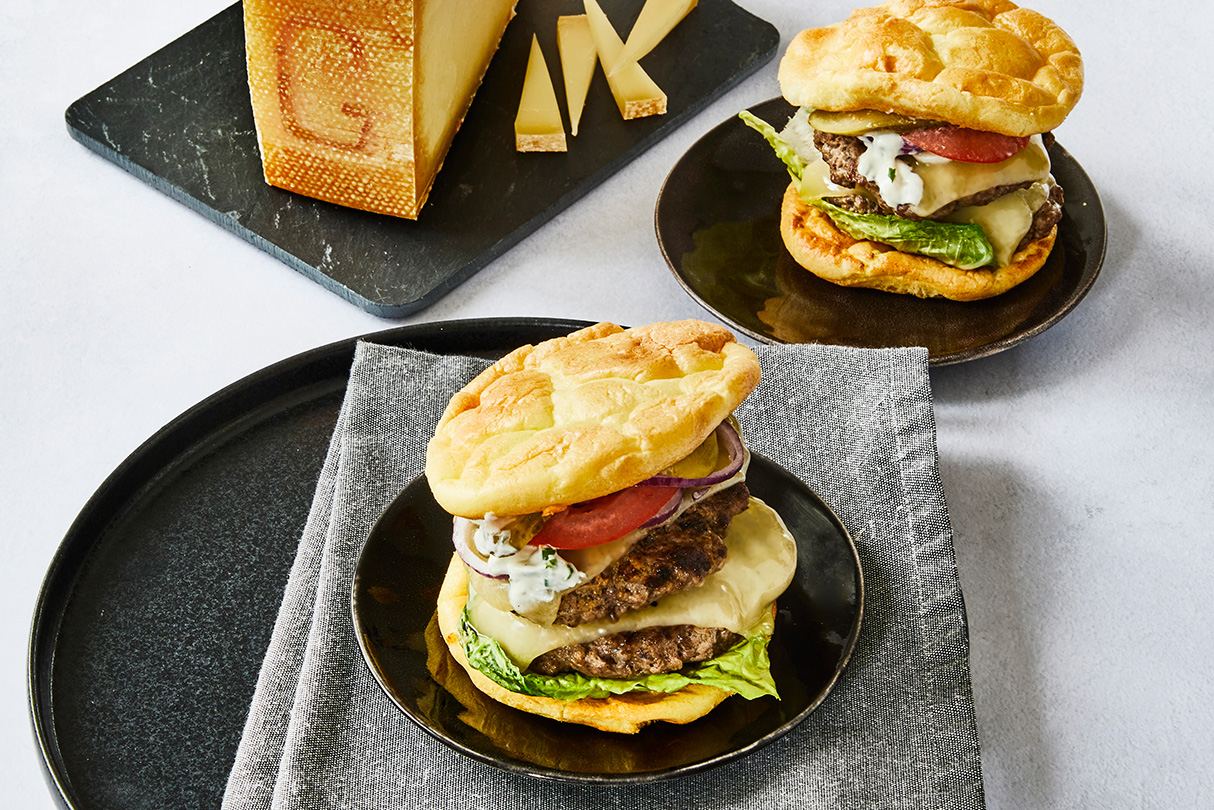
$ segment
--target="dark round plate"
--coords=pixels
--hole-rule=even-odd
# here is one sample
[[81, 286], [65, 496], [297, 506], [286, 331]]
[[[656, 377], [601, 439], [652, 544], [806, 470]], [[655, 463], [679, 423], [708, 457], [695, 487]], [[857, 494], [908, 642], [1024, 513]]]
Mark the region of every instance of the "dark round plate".
[[[779, 233], [780, 199], [790, 179], [784, 166], [760, 135], [734, 116], [701, 137], [674, 166], [660, 191], [654, 217], [661, 252], [685, 290], [708, 310], [756, 340], [769, 343], [822, 343], [872, 348], [925, 346], [932, 366], [957, 363], [1001, 352], [1045, 331], [1071, 311], [1092, 287], [1103, 261], [1106, 237], [1103, 211], [1096, 190], [1077, 162], [1057, 143], [1050, 151], [1054, 176], [1066, 192], [1057, 244], [1045, 266], [1027, 281], [998, 297], [972, 302], [927, 299], [831, 284], [802, 269], [785, 249]], [[779, 97], [750, 108], [753, 113], [779, 129], [796, 110]]]
[[[35, 607], [29, 646], [29, 707], [35, 739], [53, 799], [66, 808], [116, 808], [219, 807], [258, 675], [342, 401], [357, 341], [350, 338], [291, 358], [254, 373], [192, 407], [137, 448], [98, 488], [67, 532], [50, 565]], [[374, 342], [440, 353], [499, 357], [520, 345], [553, 338], [590, 324], [578, 321], [512, 318], [416, 324], [364, 336]]]
[[731, 697], [706, 716], [688, 725], [654, 724], [633, 735], [619, 735], [527, 714], [491, 700], [476, 690], [447, 650], [433, 622], [437, 594], [451, 556], [451, 517], [434, 502], [424, 477], [414, 481], [392, 503], [375, 525], [360, 555], [352, 590], [353, 616], [363, 654], [373, 674], [388, 696], [423, 730], [455, 750], [489, 765], [534, 777], [593, 783], [654, 782], [708, 769], [753, 752], [786, 734], [821, 704], [847, 664], [860, 628], [864, 585], [856, 551], [847, 532], [827, 506], [795, 476], [755, 454], [747, 477], [751, 491], [781, 515], [797, 542], [798, 562], [792, 585], [778, 601], [777, 626], [769, 649], [780, 700]]

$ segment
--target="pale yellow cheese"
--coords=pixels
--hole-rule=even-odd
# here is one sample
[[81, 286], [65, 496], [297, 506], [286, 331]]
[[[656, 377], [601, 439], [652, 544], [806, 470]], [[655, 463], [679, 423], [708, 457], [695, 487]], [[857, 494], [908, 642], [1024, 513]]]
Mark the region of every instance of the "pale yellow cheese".
[[667, 96], [635, 61], [623, 62], [618, 58], [623, 49], [623, 42], [601, 8], [595, 0], [584, 0], [584, 7], [600, 62], [607, 77], [609, 86], [622, 116], [626, 120], [666, 112]]
[[1008, 266], [1017, 247], [1032, 225], [1035, 211], [1048, 200], [1052, 179], [1048, 182], [1037, 182], [1028, 188], [1016, 190], [982, 206], [969, 206], [961, 208], [946, 217], [948, 221], [960, 223], [975, 223], [981, 226], [995, 252], [996, 263], [1001, 267]]
[[697, 5], [698, 0], [647, 0], [629, 34], [616, 66], [612, 70], [613, 75], [624, 64], [638, 61], [646, 55], [663, 40], [668, 33]]
[[687, 624], [703, 627], [721, 627], [742, 634], [757, 623], [763, 613], [789, 585], [795, 572], [797, 555], [795, 541], [775, 511], [759, 500], [752, 498], [748, 509], [735, 517], [725, 538], [728, 553], [723, 567], [707, 577], [700, 587], [677, 592], [662, 598], [656, 605], [627, 613], [617, 620], [583, 624], [573, 628], [562, 625], [539, 625], [497, 608], [471, 590], [467, 607], [473, 624], [481, 633], [497, 639], [507, 654], [523, 669], [542, 653], [564, 646], [588, 642], [605, 635], [651, 627]]
[[343, 205], [401, 217], [416, 218], [512, 15], [516, 0], [373, 0], [344, 4], [331, 0], [246, 0], [243, 5], [250, 95], [265, 178], [270, 185]]
[[569, 15], [559, 17], [557, 23], [558, 46], [564, 80], [571, 135], [576, 136], [585, 101], [597, 61], [597, 55], [586, 15]]
[[951, 161], [932, 163], [916, 161], [914, 171], [923, 181], [923, 196], [918, 204], [911, 206], [912, 213], [925, 217], [938, 209], [957, 200], [997, 186], [1043, 181], [1050, 175], [1051, 167], [1049, 156], [1039, 135], [1034, 135], [1025, 147], [1008, 159], [998, 163], [988, 164]]
[[542, 50], [537, 37], [533, 35], [519, 106], [514, 125], [517, 151], [534, 151], [561, 152], [566, 151], [566, 139], [556, 95]]

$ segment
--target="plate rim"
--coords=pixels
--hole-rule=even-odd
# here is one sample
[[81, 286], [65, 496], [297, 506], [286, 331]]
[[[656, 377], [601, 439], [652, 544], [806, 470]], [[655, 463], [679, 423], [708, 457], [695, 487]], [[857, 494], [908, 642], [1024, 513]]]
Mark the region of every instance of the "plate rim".
[[741, 747], [694, 762], [651, 771], [622, 773], [565, 771], [558, 768], [526, 763], [515, 758], [499, 759], [444, 734], [397, 697], [376, 664], [374, 654], [368, 647], [359, 616], [358, 574], [366, 548], [380, 532], [380, 527], [393, 518], [405, 493], [426, 476], [422, 473], [409, 482], [380, 513], [360, 548], [351, 582], [348, 604], [354, 632], [363, 662], [376, 684], [392, 704], [419, 729], [449, 748], [474, 760], [498, 769], [523, 776], [567, 783], [600, 785], [651, 784], [684, 777], [709, 770], [746, 757], [784, 737], [816, 711], [835, 689], [849, 665], [859, 641], [865, 612], [866, 588], [863, 566], [854, 538], [837, 514], [815, 490], [793, 473], [765, 455], [752, 450], [752, 458], [767, 468], [767, 473], [795, 481], [811, 503], [826, 517], [848, 549], [852, 560], [856, 590], [855, 614], [841, 653], [832, 673], [815, 697], [795, 715], [771, 731]]
[[[1041, 322], [1026, 330], [1004, 336], [975, 347], [942, 354], [929, 353], [928, 362], [931, 367], [951, 365], [987, 357], [1008, 350], [1037, 336], [1056, 324], [1073, 311], [1091, 290], [1102, 268], [1107, 251], [1108, 236], [1103, 206], [1098, 191], [1082, 166], [1064, 147], [1055, 142], [1053, 149], [1070, 164], [1066, 171], [1077, 174], [1101, 224], [1096, 239], [1088, 251], [1089, 256], [1079, 276], [1079, 283], [1059, 307]], [[660, 186], [654, 210], [654, 227], [659, 248], [668, 268], [684, 291], [703, 308], [751, 339], [769, 345], [779, 345], [787, 342], [749, 328], [704, 299], [686, 280], [681, 272], [682, 261], [673, 257], [664, 237], [661, 216], [668, 186], [674, 182], [680, 169], [685, 169], [690, 154], [721, 137], [728, 127], [744, 126], [735, 113], [715, 125], [694, 141], [677, 159]], [[780, 103], [789, 104], [781, 95], [748, 105], [745, 109], [755, 114], [762, 108]], [[788, 253], [782, 242], [778, 249], [783, 253]], [[1064, 201], [1063, 210], [1068, 210], [1068, 203]], [[773, 208], [779, 201], [773, 200]]]
[[31, 614], [26, 652], [26, 707], [41, 769], [52, 799], [67, 810], [88, 806], [89, 799], [77, 788], [62, 755], [54, 720], [53, 667], [66, 607], [71, 600], [89, 555], [107, 538], [111, 520], [140, 499], [142, 487], [164, 471], [184, 451], [241, 416], [307, 389], [313, 397], [344, 388], [357, 344], [362, 341], [398, 346], [418, 344], [453, 343], [467, 351], [514, 334], [526, 334], [537, 340], [542, 335], [556, 336], [589, 326], [593, 323], [575, 319], [536, 317], [501, 317], [431, 321], [394, 327], [336, 340], [289, 356], [247, 374], [187, 408], [145, 439], [109, 472], [73, 518], [47, 564]]

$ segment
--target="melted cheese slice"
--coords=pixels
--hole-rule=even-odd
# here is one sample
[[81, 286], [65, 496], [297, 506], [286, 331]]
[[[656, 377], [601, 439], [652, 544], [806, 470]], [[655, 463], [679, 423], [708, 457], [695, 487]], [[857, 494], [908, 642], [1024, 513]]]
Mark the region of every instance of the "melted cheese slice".
[[914, 171], [923, 181], [923, 198], [910, 209], [919, 216], [927, 216], [938, 209], [957, 200], [997, 186], [1043, 181], [1050, 175], [1051, 163], [1040, 135], [1033, 135], [1024, 149], [1006, 160], [992, 164], [969, 163], [960, 161], [927, 162], [915, 161]]
[[631, 30], [619, 57], [619, 63], [612, 70], [613, 74], [623, 64], [640, 60], [662, 41], [665, 37], [697, 4], [698, 0], [647, 0]]
[[595, 0], [584, 0], [586, 14], [599, 59], [607, 76], [609, 86], [622, 116], [625, 120], [666, 112], [667, 97], [635, 60], [625, 62], [619, 58], [624, 46], [618, 34], [598, 4]]
[[567, 105], [569, 114], [571, 135], [576, 137], [582, 112], [597, 61], [597, 56], [586, 15], [559, 16], [557, 23], [557, 39], [564, 80]]
[[341, 205], [416, 219], [514, 10], [515, 0], [368, 0], [358, 3], [335, 3], [328, 0], [245, 0], [243, 10], [250, 96], [265, 178], [268, 184]]
[[725, 538], [728, 554], [723, 567], [705, 579], [701, 587], [670, 594], [653, 606], [627, 613], [618, 620], [590, 623], [571, 628], [560, 625], [539, 625], [497, 608], [477, 595], [471, 577], [468, 610], [473, 624], [481, 633], [497, 639], [507, 654], [524, 670], [535, 657], [558, 647], [589, 642], [606, 635], [649, 627], [688, 624], [704, 627], [722, 627], [741, 634], [756, 624], [763, 612], [788, 586], [795, 572], [797, 555], [795, 542], [778, 515], [760, 500], [752, 498], [748, 509], [735, 517]]
[[1020, 242], [1031, 227], [1035, 213], [1039, 207], [1047, 201], [1052, 184], [1052, 177], [1046, 182], [1038, 182], [1028, 188], [1014, 191], [999, 198], [986, 205], [963, 207], [946, 217], [947, 221], [962, 223], [976, 223], [982, 227], [994, 250], [997, 264], [1002, 267], [1009, 264]]
[[556, 95], [542, 50], [534, 34], [531, 47], [519, 106], [514, 125], [517, 151], [566, 151], [566, 139]]

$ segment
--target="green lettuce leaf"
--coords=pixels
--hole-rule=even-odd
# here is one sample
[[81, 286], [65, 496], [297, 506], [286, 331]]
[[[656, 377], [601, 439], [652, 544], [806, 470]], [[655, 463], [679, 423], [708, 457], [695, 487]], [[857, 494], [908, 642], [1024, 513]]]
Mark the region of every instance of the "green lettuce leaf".
[[518, 693], [562, 699], [600, 698], [636, 691], [672, 692], [694, 683], [720, 687], [750, 699], [768, 695], [779, 698], [770, 670], [767, 646], [775, 623], [770, 613], [750, 630], [745, 639], [718, 657], [678, 672], [624, 679], [597, 678], [573, 672], [550, 676], [521, 672], [496, 640], [478, 633], [465, 607], [460, 628], [460, 637], [466, 657], [475, 668], [504, 687]]
[[890, 215], [874, 214], [857, 214], [838, 207], [823, 199], [806, 201], [827, 213], [839, 228], [854, 238], [871, 240], [887, 244], [899, 250], [928, 256], [955, 267], [966, 270], [982, 267], [995, 261], [995, 252], [982, 227], [973, 223], [955, 223], [930, 220], [909, 220]]
[[739, 114], [739, 118], [752, 128], [759, 132], [771, 146], [777, 155], [785, 164], [793, 180], [800, 184], [804, 169], [804, 163], [793, 147], [786, 142], [773, 126], [755, 116], [748, 111], [744, 110]]

